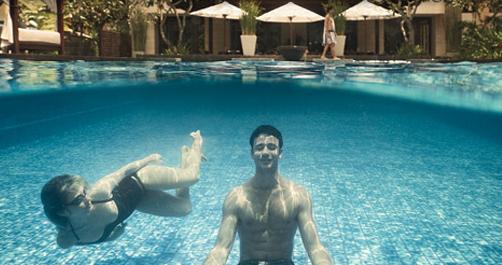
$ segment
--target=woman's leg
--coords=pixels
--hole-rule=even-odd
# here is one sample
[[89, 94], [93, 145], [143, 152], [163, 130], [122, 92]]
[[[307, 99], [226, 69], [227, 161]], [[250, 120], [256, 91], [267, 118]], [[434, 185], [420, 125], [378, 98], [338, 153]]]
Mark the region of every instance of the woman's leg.
[[188, 189], [186, 189], [186, 194], [178, 194], [174, 196], [166, 192], [155, 190], [148, 190], [137, 207], [138, 211], [159, 216], [183, 216], [187, 215], [191, 212], [192, 208], [192, 204], [188, 193]]
[[325, 55], [326, 55], [327, 50], [329, 46], [328, 44], [325, 44], [323, 51], [320, 58], [322, 59], [326, 59]]
[[154, 165], [149, 165], [138, 171], [138, 176], [147, 190], [162, 190], [187, 187], [197, 182], [199, 174], [202, 152], [201, 154], [202, 144], [202, 138], [199, 131], [190, 133], [194, 140], [191, 148], [184, 146], [181, 150], [182, 157], [181, 160], [181, 167], [177, 168]]
[[[188, 187], [176, 188], [176, 195], [174, 196], [166, 192], [158, 190], [147, 190], [139, 205], [137, 206], [137, 210], [142, 212], [159, 216], [183, 216], [187, 215], [191, 212], [192, 206]], [[191, 150], [186, 145], [181, 148], [181, 168], [184, 169], [191, 165], [188, 160]]]
[[336, 56], [336, 51], [335, 49], [336, 45], [337, 44], [333, 43], [329, 45], [330, 49], [333, 59], [334, 59], [338, 58]]

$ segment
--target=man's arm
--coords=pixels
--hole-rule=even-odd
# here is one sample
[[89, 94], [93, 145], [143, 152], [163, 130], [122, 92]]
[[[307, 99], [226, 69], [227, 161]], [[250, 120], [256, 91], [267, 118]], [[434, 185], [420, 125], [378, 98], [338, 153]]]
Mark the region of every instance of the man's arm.
[[209, 254], [204, 263], [204, 265], [222, 265], [226, 264], [227, 259], [232, 247], [235, 238], [238, 219], [236, 212], [237, 191], [235, 189], [226, 197], [223, 208], [223, 215], [222, 220], [218, 234], [217, 241], [214, 247]]
[[327, 251], [321, 243], [317, 231], [316, 226], [313, 219], [312, 212], [312, 205], [310, 196], [306, 190], [302, 190], [301, 195], [300, 205], [298, 217], [298, 223], [300, 232], [304, 246], [308, 254], [313, 265], [331, 265], [332, 263], [331, 259]]

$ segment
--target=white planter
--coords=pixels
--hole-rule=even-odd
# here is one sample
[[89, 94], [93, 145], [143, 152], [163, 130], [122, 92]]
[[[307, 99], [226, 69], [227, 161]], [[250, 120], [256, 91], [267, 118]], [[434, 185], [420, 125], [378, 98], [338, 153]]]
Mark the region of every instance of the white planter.
[[245, 56], [253, 56], [255, 55], [257, 36], [255, 35], [241, 35], [240, 37], [241, 39], [241, 43], [244, 57]]
[[141, 56], [145, 54], [145, 52], [143, 51], [134, 51], [133, 49], [132, 53], [132, 57], [135, 58], [139, 56], [137, 55]]
[[337, 43], [335, 47], [336, 56], [344, 56], [344, 52], [346, 37], [345, 35], [336, 35], [336, 41]]

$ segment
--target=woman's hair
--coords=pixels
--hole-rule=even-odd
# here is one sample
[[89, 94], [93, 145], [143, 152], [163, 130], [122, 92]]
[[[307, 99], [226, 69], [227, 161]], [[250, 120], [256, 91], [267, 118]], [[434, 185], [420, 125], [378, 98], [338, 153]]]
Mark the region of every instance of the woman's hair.
[[72, 186], [80, 183], [85, 185], [85, 183], [81, 177], [72, 175], [65, 174], [65, 175], [56, 176], [46, 183], [42, 189], [41, 194], [41, 200], [44, 207], [44, 212], [48, 219], [53, 223], [59, 228], [65, 228], [68, 223], [68, 218], [64, 217], [59, 214], [66, 206], [67, 194]]

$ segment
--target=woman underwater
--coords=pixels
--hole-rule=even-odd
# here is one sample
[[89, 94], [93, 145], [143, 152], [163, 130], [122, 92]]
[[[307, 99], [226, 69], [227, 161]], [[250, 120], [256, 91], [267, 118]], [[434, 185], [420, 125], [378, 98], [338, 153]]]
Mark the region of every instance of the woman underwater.
[[[199, 130], [191, 133], [193, 140], [191, 148], [183, 146], [181, 150], [181, 168], [174, 168], [158, 165], [161, 161], [161, 155], [153, 154], [143, 159], [131, 163], [110, 174], [99, 179], [91, 188], [82, 177], [74, 175], [63, 175], [54, 177], [44, 185], [41, 195], [44, 211], [49, 220], [55, 224], [58, 232], [57, 243], [62, 249], [77, 245], [95, 244], [116, 239], [124, 232], [124, 221], [136, 210], [142, 212], [159, 216], [185, 216], [191, 211], [191, 202], [188, 187], [192, 185], [198, 181], [201, 160], [202, 138]], [[175, 196], [163, 191], [169, 189], [176, 189]]]

